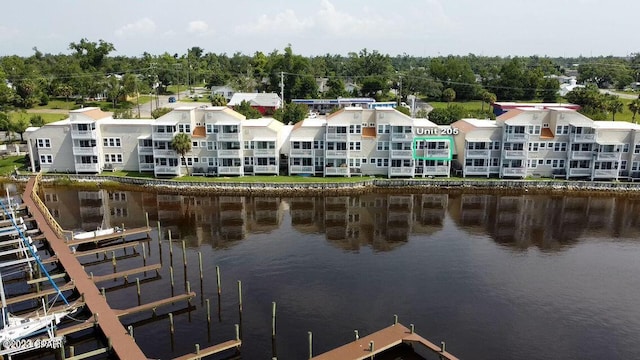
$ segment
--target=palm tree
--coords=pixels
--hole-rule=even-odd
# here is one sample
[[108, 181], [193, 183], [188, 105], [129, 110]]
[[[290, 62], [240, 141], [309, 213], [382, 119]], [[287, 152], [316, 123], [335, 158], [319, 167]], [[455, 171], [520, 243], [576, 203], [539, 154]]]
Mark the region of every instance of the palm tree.
[[223, 95], [219, 94], [214, 94], [211, 98], [211, 102], [212, 106], [226, 106], [227, 104], [227, 102]]
[[189, 172], [185, 156], [187, 153], [191, 151], [191, 145], [192, 147], [191, 139], [189, 135], [185, 133], [179, 133], [174, 136], [171, 142], [170, 147], [178, 153], [181, 157], [182, 161], [185, 165], [187, 175], [189, 175]]
[[628, 105], [629, 110], [633, 113], [632, 119], [632, 123], [636, 123], [636, 119], [635, 121], [636, 115], [639, 111], [640, 113], [640, 95], [639, 98], [634, 100], [630, 103]]
[[485, 90], [485, 91], [482, 92], [482, 110], [484, 113], [484, 104], [485, 102], [490, 105], [490, 104], [494, 103], [497, 99], [495, 94]]
[[624, 109], [624, 103], [616, 97], [615, 97], [608, 102], [607, 106], [608, 110], [612, 112], [612, 121], [615, 121], [615, 117], [616, 113], [622, 112]]

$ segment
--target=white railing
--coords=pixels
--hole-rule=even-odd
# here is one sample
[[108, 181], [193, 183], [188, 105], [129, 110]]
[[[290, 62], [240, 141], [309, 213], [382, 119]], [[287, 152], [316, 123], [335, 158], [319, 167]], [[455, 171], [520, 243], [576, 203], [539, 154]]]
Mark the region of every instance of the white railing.
[[573, 139], [574, 142], [590, 142], [595, 141], [596, 134], [574, 134]]
[[523, 150], [506, 150], [505, 153], [505, 158], [512, 158], [521, 159], [526, 158], [526, 152]]
[[390, 154], [391, 158], [412, 158], [413, 156], [413, 150], [390, 150]]
[[348, 136], [348, 134], [344, 133], [326, 133], [326, 139], [327, 141], [332, 140], [347, 140]]
[[228, 157], [234, 158], [238, 158], [242, 157], [242, 150], [234, 149], [232, 150], [218, 150], [218, 157], [223, 157], [230, 158]]
[[470, 158], [473, 157], [489, 157], [489, 152], [491, 152], [487, 149], [480, 150], [474, 149], [467, 149], [466, 152], [466, 157]]
[[268, 156], [277, 157], [277, 154], [275, 149], [254, 149], [253, 152], [254, 152], [254, 156]]
[[490, 166], [489, 168], [489, 172], [492, 173], [499, 173], [500, 171], [500, 166]]
[[430, 158], [449, 158], [450, 154], [450, 150], [448, 149], [424, 149], [425, 157]]
[[415, 171], [415, 167], [390, 167], [389, 170], [389, 175], [392, 176], [414, 176]]
[[231, 175], [242, 175], [243, 173], [242, 168], [244, 167], [240, 166], [221, 166], [219, 167], [218, 168], [218, 174]]
[[98, 148], [96, 147], [75, 147], [74, 145], [73, 150], [73, 154], [76, 155], [98, 155]]
[[157, 176], [158, 174], [165, 175], [176, 175], [176, 176], [181, 174], [181, 167], [177, 166], [155, 166], [154, 171]]
[[503, 175], [508, 176], [525, 176], [526, 174], [526, 168], [503, 168]]
[[313, 155], [313, 149], [291, 149], [290, 154], [291, 157], [295, 156], [300, 157], [312, 157]]
[[527, 139], [528, 138], [528, 134], [525, 134], [519, 133], [517, 134], [507, 134], [506, 139], [506, 141], [523, 141]]
[[151, 147], [140, 147], [139, 145], [138, 149], [138, 153], [141, 154], [153, 154], [153, 148]]
[[140, 163], [139, 166], [139, 171], [143, 171], [154, 170], [154, 164], [152, 163]]
[[347, 175], [349, 172], [349, 168], [347, 167], [325, 167], [325, 172], [324, 170], [325, 175]]
[[153, 155], [156, 156], [160, 156], [167, 157], [165, 156], [174, 157], [178, 157], [178, 155], [174, 150], [160, 149], [153, 149]]
[[299, 166], [293, 165], [291, 166], [290, 167], [290, 172], [293, 173], [315, 173], [314, 166]]
[[593, 153], [594, 152], [588, 151], [571, 151], [569, 155], [570, 159], [577, 160], [591, 160]]
[[413, 138], [413, 134], [411, 133], [391, 133], [391, 139], [394, 140], [412, 140]]
[[222, 141], [222, 140], [227, 141], [238, 141], [240, 138], [240, 133], [218, 133], [217, 136], [217, 140]]
[[96, 130], [72, 130], [71, 133], [72, 138], [88, 138], [95, 139], [97, 138], [97, 134]]
[[600, 160], [615, 160], [619, 159], [620, 152], [599, 152], [597, 156], [597, 159]]
[[594, 178], [616, 178], [618, 175], [618, 170], [616, 169], [597, 169], [595, 170], [594, 171]]
[[278, 173], [278, 165], [255, 165], [254, 168], [254, 173]]
[[466, 166], [465, 169], [465, 174], [470, 175], [486, 175], [490, 169], [486, 166]]
[[346, 157], [348, 151], [346, 150], [327, 150], [326, 153], [326, 157]]
[[449, 175], [450, 170], [449, 166], [445, 166], [441, 165], [439, 166], [425, 166], [424, 169], [424, 174], [429, 175]]
[[76, 163], [75, 166], [76, 171], [96, 172], [99, 172], [100, 170], [99, 164], [95, 163], [96, 164], [80, 164]]
[[152, 134], [152, 138], [155, 140], [169, 140], [173, 139], [173, 138], [176, 133], [170, 133], [162, 132], [164, 133], [157, 132], [153, 132]]
[[569, 168], [568, 171], [568, 175], [571, 176], [590, 176], [592, 170], [589, 168]]

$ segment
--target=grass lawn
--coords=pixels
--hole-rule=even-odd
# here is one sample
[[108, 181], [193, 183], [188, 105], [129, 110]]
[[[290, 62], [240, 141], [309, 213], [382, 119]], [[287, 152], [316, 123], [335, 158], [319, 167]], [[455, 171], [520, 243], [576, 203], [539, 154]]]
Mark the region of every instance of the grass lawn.
[[8, 156], [8, 157], [0, 159], [0, 176], [5, 176], [10, 174], [16, 166], [20, 170], [26, 171], [27, 167], [26, 160], [26, 156]]
[[337, 177], [314, 177], [292, 176], [254, 176], [232, 177], [214, 177], [192, 176], [185, 176], [172, 179], [181, 182], [209, 182], [256, 183], [348, 183], [359, 182], [372, 179], [368, 177], [353, 177], [349, 178]]
[[[475, 101], [457, 102], [455, 101], [450, 104], [462, 105], [466, 109], [470, 111], [481, 111], [483, 106], [481, 101]], [[445, 108], [451, 103], [444, 102], [434, 102], [428, 102], [434, 108]], [[485, 103], [484, 106], [484, 110], [491, 109], [491, 107]]]
[[16, 120], [21, 118], [21, 117], [29, 121], [31, 117], [35, 115], [40, 115], [43, 119], [45, 123], [49, 123], [57, 121], [62, 120], [68, 117], [66, 114], [50, 113], [38, 113], [36, 114], [32, 113], [12, 112], [9, 114], [12, 120]]

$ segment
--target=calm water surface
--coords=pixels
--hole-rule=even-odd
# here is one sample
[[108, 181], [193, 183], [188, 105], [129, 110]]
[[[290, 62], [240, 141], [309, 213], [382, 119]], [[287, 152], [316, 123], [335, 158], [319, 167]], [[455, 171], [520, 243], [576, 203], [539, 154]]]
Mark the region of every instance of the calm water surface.
[[[43, 196], [48, 207], [65, 229], [88, 230], [111, 225], [144, 226], [146, 212], [153, 224], [162, 223], [162, 276], [142, 283], [142, 303], [170, 296], [168, 230], [174, 239], [185, 240], [187, 252], [187, 278], [198, 295], [187, 312], [185, 302], [159, 309], [158, 318], [150, 320], [149, 313], [124, 318], [125, 323], [134, 325], [136, 339], [148, 357], [167, 359], [193, 351], [195, 342], [203, 347], [235, 337], [234, 324], [239, 323], [237, 281], [243, 281], [242, 359], [272, 359], [271, 304], [277, 302], [277, 354], [279, 359], [305, 359], [308, 352], [307, 331], [313, 331], [313, 353], [318, 354], [352, 340], [354, 328], [363, 336], [391, 324], [395, 313], [404, 325], [415, 324], [417, 333], [434, 342], [446, 341], [448, 350], [463, 359], [635, 359], [640, 357], [640, 217], [640, 200], [596, 197], [506, 196], [468, 194], [422, 194], [300, 198], [196, 197], [127, 192], [87, 191], [52, 188]], [[135, 286], [122, 288], [122, 281], [106, 282], [108, 302], [115, 308], [137, 306]], [[185, 290], [181, 242], [172, 243], [177, 294]], [[111, 263], [83, 257], [87, 270], [99, 275], [113, 271]], [[142, 266], [141, 256], [127, 256], [120, 250], [119, 270]], [[147, 264], [161, 261], [155, 230], [148, 248]], [[214, 267], [219, 266], [222, 274], [222, 293], [219, 311]], [[174, 311], [176, 332], [172, 345], [167, 318], [161, 315]], [[208, 332], [204, 299], [211, 300], [212, 326]], [[201, 289], [198, 271], [198, 251], [203, 257], [204, 279]]]

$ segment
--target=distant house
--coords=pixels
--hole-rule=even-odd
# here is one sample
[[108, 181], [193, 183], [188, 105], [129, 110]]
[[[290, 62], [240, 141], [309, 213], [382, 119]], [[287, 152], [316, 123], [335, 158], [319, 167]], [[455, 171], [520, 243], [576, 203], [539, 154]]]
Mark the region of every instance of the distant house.
[[558, 92], [559, 95], [564, 97], [565, 96], [570, 92], [577, 88], [586, 87], [583, 85], [578, 85], [575, 78], [572, 78], [569, 83], [562, 83], [560, 84], [560, 88]]
[[233, 96], [235, 92], [235, 90], [229, 86], [225, 85], [223, 86], [212, 86], [211, 89], [211, 96], [217, 95], [221, 95], [229, 102]]
[[251, 107], [259, 111], [263, 115], [269, 115], [273, 113], [282, 106], [282, 101], [277, 93], [234, 93], [230, 100], [228, 101], [227, 106], [233, 108], [239, 105], [244, 101], [250, 102]]
[[517, 109], [523, 110], [524, 109], [535, 109], [539, 110], [550, 109], [565, 109], [572, 110], [576, 111], [580, 109], [579, 105], [568, 103], [529, 103], [507, 102], [495, 102], [491, 105], [493, 108], [493, 113], [497, 116], [499, 116], [510, 110]]
[[329, 79], [327, 78], [315, 78], [315, 81], [318, 89], [318, 93], [322, 93], [326, 92], [329, 88], [327, 85]]

